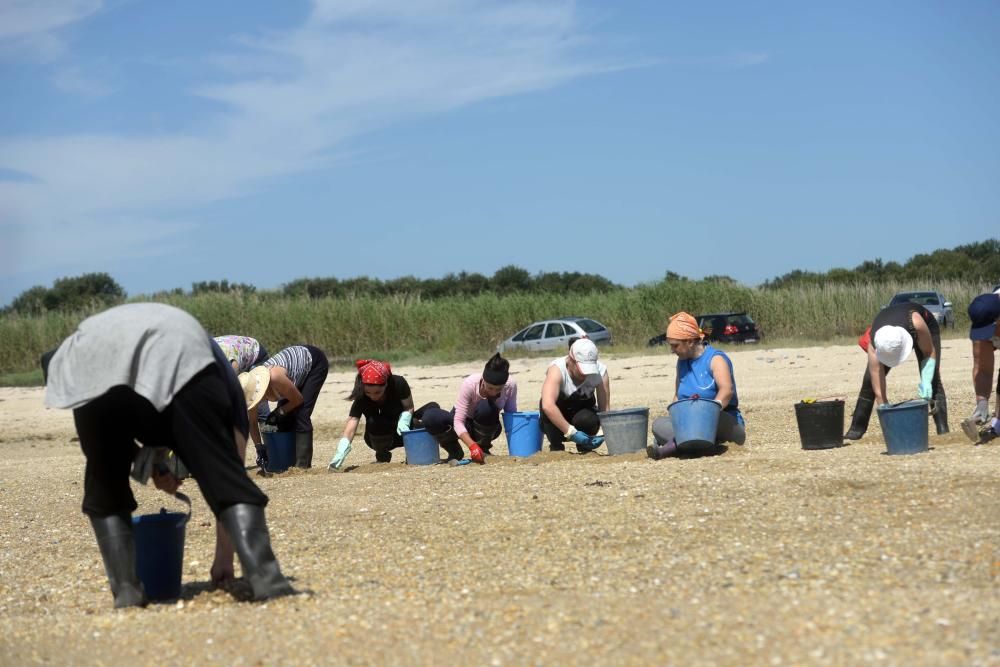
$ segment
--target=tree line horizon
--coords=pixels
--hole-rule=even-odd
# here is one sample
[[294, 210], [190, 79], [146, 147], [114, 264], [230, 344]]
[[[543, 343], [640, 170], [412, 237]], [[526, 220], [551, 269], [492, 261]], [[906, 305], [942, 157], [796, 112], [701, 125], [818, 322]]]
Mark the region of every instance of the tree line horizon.
[[[539, 293], [558, 295], [614, 292], [665, 283], [704, 283], [738, 286], [740, 282], [727, 275], [710, 275], [696, 281], [668, 269], [661, 280], [630, 287], [617, 284], [598, 274], [574, 272], [541, 272], [534, 274], [514, 264], [499, 268], [491, 277], [475, 272], [448, 273], [444, 277], [424, 279], [408, 276], [385, 280], [365, 276], [343, 279], [332, 277], [299, 278], [272, 290], [260, 290], [254, 285], [226, 280], [194, 282], [189, 293], [180, 287], [148, 295], [151, 299], [204, 294], [253, 294], [263, 298], [340, 298], [415, 297], [432, 300], [453, 297]], [[1000, 239], [989, 240], [915, 255], [903, 263], [878, 259], [864, 261], [852, 269], [834, 268], [822, 273], [797, 269], [762, 283], [758, 289], [771, 290], [808, 286], [861, 284], [921, 280], [930, 289], [938, 279], [1000, 284]], [[48, 312], [70, 312], [124, 302], [129, 295], [108, 273], [89, 273], [79, 276], [56, 279], [51, 287], [35, 286], [23, 292], [0, 311], [5, 315], [36, 315]]]

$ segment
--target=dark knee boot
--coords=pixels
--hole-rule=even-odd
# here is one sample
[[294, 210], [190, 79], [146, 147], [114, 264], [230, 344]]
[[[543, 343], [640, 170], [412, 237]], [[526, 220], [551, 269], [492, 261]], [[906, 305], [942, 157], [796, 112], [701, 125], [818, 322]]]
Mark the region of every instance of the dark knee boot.
[[146, 606], [147, 599], [141, 582], [136, 572], [136, 551], [131, 522], [127, 515], [112, 515], [105, 517], [89, 516], [96, 537], [114, 600], [114, 608], [124, 608], [134, 606]]
[[935, 410], [933, 416], [936, 428], [937, 435], [947, 434], [949, 432], [947, 410], [947, 401], [944, 393], [939, 393], [934, 396], [934, 404]]
[[300, 468], [310, 468], [313, 455], [313, 432], [295, 432], [296, 465]]
[[843, 438], [850, 440], [858, 440], [862, 438], [867, 429], [874, 403], [873, 399], [863, 397], [859, 397], [853, 414], [851, 426]]
[[433, 434], [439, 445], [446, 451], [449, 460], [460, 460], [466, 457], [458, 437], [453, 428], [449, 428], [449, 430], [442, 434]]
[[296, 593], [282, 573], [272, 550], [263, 507], [243, 503], [230, 506], [220, 513], [218, 519], [223, 525], [239, 558], [244, 576], [250, 583], [255, 600], [262, 600]]

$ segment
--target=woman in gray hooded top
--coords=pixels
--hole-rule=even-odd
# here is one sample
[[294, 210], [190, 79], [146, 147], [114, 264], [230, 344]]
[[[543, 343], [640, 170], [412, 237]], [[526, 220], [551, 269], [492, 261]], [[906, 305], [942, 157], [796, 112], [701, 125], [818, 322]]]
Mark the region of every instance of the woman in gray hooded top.
[[[46, 386], [45, 404], [49, 407], [72, 409], [75, 425], [86, 461], [83, 506], [95, 533], [116, 607], [145, 606], [146, 596], [137, 575], [131, 513], [138, 507], [129, 485], [129, 470], [138, 450], [137, 439], [145, 447], [164, 447], [174, 452], [198, 483], [201, 493], [225, 531], [217, 531], [216, 561], [212, 564], [212, 579], [222, 579], [232, 572], [232, 546], [237, 553], [256, 600], [295, 593], [273, 555], [264, 513], [267, 497], [248, 477], [238, 456], [240, 444], [244, 447], [248, 431], [247, 402], [233, 370], [217, 345], [194, 318], [182, 310], [162, 304], [145, 303], [121, 305], [88, 318], [56, 349], [41, 357]], [[181, 482], [169, 472], [153, 471], [154, 485], [171, 494]], [[227, 534], [233, 546], [222, 544]]]

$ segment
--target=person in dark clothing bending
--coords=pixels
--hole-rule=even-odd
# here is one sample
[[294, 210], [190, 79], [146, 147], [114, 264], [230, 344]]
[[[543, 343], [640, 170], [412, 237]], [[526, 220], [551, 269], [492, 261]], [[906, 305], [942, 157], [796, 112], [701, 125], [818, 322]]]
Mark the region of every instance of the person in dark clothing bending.
[[912, 351], [916, 352], [920, 373], [918, 392], [920, 398], [930, 401], [937, 434], [948, 433], [947, 401], [940, 375], [940, 356], [941, 350], [939, 326], [933, 314], [919, 304], [907, 302], [886, 307], [877, 314], [871, 326], [859, 340], [859, 345], [867, 352], [868, 362], [850, 428], [844, 437], [851, 440], [859, 440], [867, 429], [873, 407], [888, 403], [886, 388], [886, 376], [890, 369], [904, 362]]
[[[118, 306], [86, 319], [57, 349], [42, 356], [47, 407], [72, 409], [81, 448], [86, 458], [83, 506], [95, 532], [116, 608], [146, 605], [144, 589], [136, 574], [135, 545], [130, 514], [138, 507], [128, 482], [130, 467], [139, 450], [137, 440], [145, 447], [164, 447], [174, 452], [198, 483], [202, 494], [225, 531], [217, 531], [217, 542], [229, 537], [257, 600], [295, 593], [273, 555], [264, 513], [267, 496], [248, 478], [237, 453], [249, 433], [245, 395], [224, 355], [197, 321], [186, 312], [168, 305], [147, 303]], [[218, 544], [211, 574], [215, 580], [232, 569], [232, 547]], [[153, 471], [154, 485], [170, 494], [176, 491], [179, 481], [172, 473]]]

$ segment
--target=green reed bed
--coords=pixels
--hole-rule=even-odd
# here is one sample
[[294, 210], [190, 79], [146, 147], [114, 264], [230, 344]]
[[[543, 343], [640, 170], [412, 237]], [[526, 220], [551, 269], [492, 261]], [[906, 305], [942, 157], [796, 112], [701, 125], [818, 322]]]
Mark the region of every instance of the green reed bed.
[[[664, 330], [668, 315], [683, 309], [695, 314], [713, 311], [746, 310], [759, 323], [768, 339], [800, 339], [819, 343], [859, 334], [896, 291], [925, 287], [906, 283], [811, 286], [767, 290], [720, 282], [679, 280], [608, 292], [573, 295], [542, 294], [484, 295], [463, 298], [423, 299], [418, 295], [377, 298], [319, 299], [285, 297], [277, 293], [173, 295], [160, 300], [190, 312], [214, 335], [238, 333], [258, 337], [272, 352], [294, 343], [307, 342], [323, 348], [334, 362], [345, 362], [357, 356], [375, 354], [398, 360], [414, 358], [450, 360], [483, 356], [493, 351], [498, 343], [533, 320], [572, 315], [593, 317], [611, 328], [615, 342], [627, 347], [644, 345], [648, 338]], [[76, 314], [52, 313], [31, 317], [8, 315], [0, 317], [0, 374], [24, 373], [36, 369], [39, 356], [71, 333], [79, 321], [97, 310], [93, 308]], [[989, 287], [973, 283], [941, 280], [933, 285], [952, 301], [958, 328], [967, 326], [966, 308], [971, 299]]]

